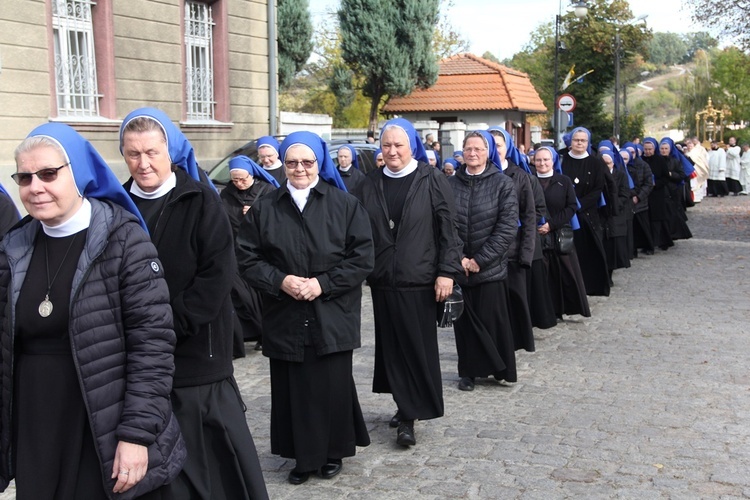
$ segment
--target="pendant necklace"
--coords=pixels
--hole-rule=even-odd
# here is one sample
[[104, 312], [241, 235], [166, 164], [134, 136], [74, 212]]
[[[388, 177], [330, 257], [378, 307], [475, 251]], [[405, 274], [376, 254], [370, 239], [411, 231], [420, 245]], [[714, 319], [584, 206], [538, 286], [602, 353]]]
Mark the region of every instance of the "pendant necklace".
[[76, 233], [72, 239], [59, 267], [51, 281], [49, 278], [49, 268], [47, 244], [47, 237], [45, 234], [45, 260], [47, 276], [47, 281], [48, 287], [43, 301], [39, 304], [38, 311], [41, 317], [45, 318], [50, 316], [53, 310], [53, 304], [49, 299], [49, 295], [51, 288], [64, 264], [71, 249], [79, 233]]

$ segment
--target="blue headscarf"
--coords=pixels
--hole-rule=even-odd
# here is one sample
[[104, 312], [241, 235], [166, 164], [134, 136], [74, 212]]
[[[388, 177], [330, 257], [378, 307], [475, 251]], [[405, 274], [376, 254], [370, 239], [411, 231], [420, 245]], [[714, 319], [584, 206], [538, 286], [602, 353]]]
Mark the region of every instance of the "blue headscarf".
[[35, 128], [27, 137], [46, 137], [59, 144], [64, 151], [71, 169], [78, 192], [82, 197], [108, 200], [122, 207], [136, 216], [144, 230], [148, 231], [146, 224], [136, 206], [115, 175], [92, 145], [70, 126], [62, 123], [46, 123]]
[[381, 131], [381, 141], [382, 139], [382, 133], [390, 127], [396, 127], [402, 129], [406, 134], [409, 140], [412, 157], [418, 161], [425, 163], [429, 163], [424, 146], [420, 139], [419, 135], [412, 125], [408, 120], [402, 118], [390, 119], [385, 123]]
[[632, 152], [627, 148], [624, 148], [620, 150], [620, 155], [622, 159], [622, 154], [627, 154], [628, 158], [626, 162], [623, 158], [623, 161], [626, 166], [631, 165], [632, 162], [634, 158], [634, 153]]
[[[542, 149], [549, 151], [551, 153], [554, 171], [558, 174], [562, 175], [562, 164], [560, 156], [554, 148], [550, 146], [541, 146], [536, 150], [537, 154]], [[577, 215], [574, 213], [570, 220], [570, 223], [573, 230], [576, 230], [580, 229], [580, 224], [578, 220]], [[580, 208], [580, 204], [576, 198], [577, 207]]]
[[590, 131], [584, 127], [575, 127], [571, 132], [571, 145], [573, 137], [576, 133], [583, 132], [587, 133], [588, 141], [588, 145], [587, 150], [590, 156], [594, 154], [592, 147], [592, 136]]
[[[629, 189], [633, 189], [635, 185], [627, 168], [627, 164], [620, 155], [620, 150], [609, 140], [603, 140], [598, 144], [599, 154], [603, 154], [602, 148], [607, 148], [603, 151], [609, 150], [612, 154], [611, 157], [616, 168], [624, 171], [627, 177]], [[630, 155], [630, 152], [625, 151]]]
[[655, 150], [654, 154], [659, 156], [659, 144], [657, 140], [655, 138], [651, 137], [647, 137], [643, 139], [642, 143], [644, 144], [649, 143], [653, 144]]
[[247, 156], [239, 155], [229, 160], [229, 170], [240, 169], [246, 171], [254, 178], [260, 178], [277, 188], [280, 187], [279, 182], [265, 170]]
[[563, 135], [563, 142], [567, 148], [570, 148], [571, 145], [572, 135], [571, 133], [567, 133]]
[[313, 152], [318, 163], [319, 175], [323, 180], [336, 187], [346, 192], [348, 192], [329, 153], [326, 142], [317, 135], [311, 132], [303, 131], [298, 131], [290, 134], [284, 139], [280, 146], [279, 152], [282, 163], [289, 148], [294, 145], [300, 144], [308, 146]]
[[348, 149], [350, 151], [352, 160], [352, 166], [358, 170], [359, 170], [359, 166], [357, 152], [353, 145], [345, 144], [338, 149], [344, 148]]
[[373, 160], [376, 161], [377, 161], [377, 159], [378, 155], [382, 154], [382, 150], [381, 148], [377, 148], [373, 153]]
[[677, 149], [674, 142], [671, 138], [665, 137], [660, 142], [660, 144], [665, 143], [669, 144], [670, 148], [669, 156], [677, 159], [681, 164], [687, 177], [691, 177], [694, 173], [695, 169], [693, 165], [685, 156], [682, 152]]
[[270, 136], [262, 136], [256, 140], [256, 148], [259, 149], [263, 146], [268, 146], [274, 149], [277, 154], [279, 153], [280, 145], [278, 141], [274, 137]]
[[144, 107], [135, 110], [128, 114], [123, 120], [120, 129], [119, 137], [120, 141], [120, 153], [122, 154], [123, 133], [127, 125], [134, 119], [141, 117], [151, 118], [160, 125], [166, 138], [168, 152], [171, 162], [186, 171], [190, 177], [197, 181], [212, 185], [205, 174], [201, 175], [200, 169], [196, 160], [193, 148], [191, 144], [181, 131], [177, 128], [163, 111], [155, 108]]
[[454, 170], [458, 170], [459, 166], [457, 161], [456, 160], [452, 158], [448, 158], [443, 161], [441, 166], [440, 167], [441, 171], [442, 169], [443, 171], [445, 163], [453, 165]]
[[614, 164], [615, 168], [617, 168], [617, 159], [616, 159], [619, 155], [612, 150], [608, 148], [604, 148], [599, 151], [599, 155], [600, 157], [604, 156], [608, 156], [611, 159]]
[[642, 145], [640, 144], [635, 144], [635, 146], [636, 152], [638, 157], [642, 157], [644, 152], [644, 149]]
[[523, 169], [530, 174], [532, 173], [525, 155], [524, 155], [517, 149], [511, 136], [505, 129], [499, 126], [493, 126], [488, 129], [489, 132], [496, 131], [501, 132], [505, 140], [506, 150], [506, 158], [516, 165]]
[[453, 155], [454, 160], [457, 157], [463, 157], [463, 151], [461, 150], [454, 150]]

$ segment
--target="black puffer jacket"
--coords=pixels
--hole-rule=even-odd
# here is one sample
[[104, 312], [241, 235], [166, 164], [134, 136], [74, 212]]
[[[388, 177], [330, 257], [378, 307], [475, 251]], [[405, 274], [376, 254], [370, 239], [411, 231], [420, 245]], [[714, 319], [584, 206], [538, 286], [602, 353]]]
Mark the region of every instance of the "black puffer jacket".
[[[169, 297], [163, 271], [155, 249], [133, 215], [111, 204], [92, 199], [92, 216], [86, 242], [73, 280], [71, 296], [69, 336], [90, 426], [101, 465], [102, 477], [107, 495], [113, 499], [130, 499], [152, 490], [174, 479], [181, 469], [186, 457], [186, 449], [169, 399], [174, 369], [173, 353], [175, 342]], [[11, 448], [14, 334], [13, 316], [40, 223], [29, 217], [8, 234], [0, 246], [0, 312], [2, 324], [2, 378], [0, 444], [0, 489], [4, 490], [15, 474]], [[111, 477], [115, 451], [120, 440], [148, 446], [149, 468], [143, 480], [125, 493], [116, 495], [111, 492], [115, 482]]]
[[395, 290], [424, 289], [433, 289], [438, 276], [454, 278], [463, 273], [461, 265], [461, 244], [456, 231], [454, 199], [446, 178], [439, 170], [424, 163], [419, 163], [414, 179], [407, 193], [402, 217], [396, 239], [388, 224], [389, 219], [382, 184], [383, 170], [378, 169], [369, 173], [362, 187], [362, 202], [369, 214], [375, 248], [375, 266], [367, 281], [374, 288]]
[[635, 186], [631, 191], [631, 196], [638, 196], [638, 203], [633, 206], [633, 213], [638, 213], [647, 210], [649, 206], [648, 202], [648, 198], [654, 187], [654, 177], [648, 164], [642, 158], [635, 158], [628, 166], [628, 170]]
[[467, 175], [465, 166], [449, 179], [455, 198], [459, 236], [463, 244], [463, 255], [476, 261], [480, 268], [480, 273], [470, 273], [468, 278], [462, 273], [458, 278], [458, 284], [472, 286], [487, 282], [501, 280], [507, 277], [507, 256], [511, 243], [516, 237], [518, 226], [518, 204], [513, 180], [489, 162], [483, 173], [475, 176]]
[[517, 230], [517, 234], [510, 246], [508, 254], [509, 260], [515, 260], [523, 267], [530, 268], [533, 260], [537, 236], [534, 197], [531, 185], [530, 176], [520, 167], [509, 161], [508, 166], [504, 173], [513, 180], [517, 198], [520, 226]]
[[[148, 222], [151, 238], [165, 267], [165, 277], [169, 289], [174, 318], [174, 327], [178, 342], [175, 351], [175, 370], [174, 387], [186, 387], [214, 383], [225, 379], [233, 375], [232, 352], [232, 341], [234, 325], [233, 308], [230, 295], [237, 266], [231, 227], [219, 196], [211, 186], [192, 180], [184, 170], [177, 168], [177, 185], [169, 194], [163, 210], [155, 220]], [[124, 186], [129, 193], [132, 178]]]

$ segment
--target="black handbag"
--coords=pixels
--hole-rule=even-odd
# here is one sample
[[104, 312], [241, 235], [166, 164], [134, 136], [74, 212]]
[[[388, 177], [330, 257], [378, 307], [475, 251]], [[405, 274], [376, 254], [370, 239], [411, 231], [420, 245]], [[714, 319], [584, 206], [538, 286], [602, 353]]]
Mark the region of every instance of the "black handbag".
[[561, 255], [567, 255], [574, 249], [574, 236], [572, 227], [566, 225], [556, 230], [554, 239], [556, 252]]
[[459, 284], [454, 284], [452, 293], [447, 297], [445, 301], [437, 303], [437, 326], [443, 328], [451, 327], [456, 320], [460, 317], [464, 309], [463, 294]]

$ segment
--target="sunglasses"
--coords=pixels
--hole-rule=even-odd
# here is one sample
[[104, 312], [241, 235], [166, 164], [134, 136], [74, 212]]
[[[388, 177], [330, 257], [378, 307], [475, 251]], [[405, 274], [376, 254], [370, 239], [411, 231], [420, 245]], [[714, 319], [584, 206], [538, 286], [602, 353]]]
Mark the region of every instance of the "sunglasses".
[[32, 176], [36, 175], [41, 181], [47, 183], [54, 182], [58, 176], [58, 171], [70, 165], [67, 163], [57, 168], [47, 168], [36, 171], [37, 172], [27, 173], [17, 172], [11, 175], [11, 178], [20, 186], [24, 187], [30, 185], [32, 181]]

